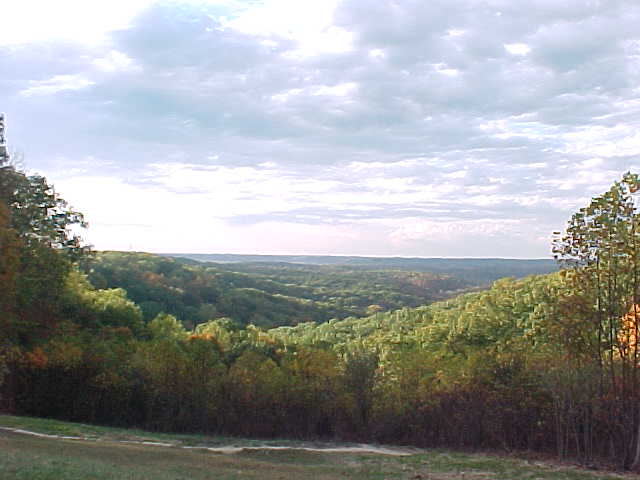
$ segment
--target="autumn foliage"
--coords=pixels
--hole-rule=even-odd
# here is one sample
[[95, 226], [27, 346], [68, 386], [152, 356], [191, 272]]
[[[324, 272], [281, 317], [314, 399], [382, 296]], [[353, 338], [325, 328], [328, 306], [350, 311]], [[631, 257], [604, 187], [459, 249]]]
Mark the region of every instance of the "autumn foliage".
[[[496, 281], [492, 288], [421, 307], [387, 311], [367, 297], [368, 315], [320, 322], [284, 321], [278, 329], [243, 324], [226, 313], [242, 312], [242, 293], [224, 313], [196, 302], [216, 295], [195, 273], [188, 281], [199, 291], [193, 298], [168, 283], [166, 272], [143, 270], [135, 276], [165, 294], [167, 305], [180, 299], [182, 308], [193, 302], [193, 313], [211, 316], [193, 326], [155, 305], [136, 305], [125, 288], [96, 288], [73, 263], [85, 253], [76, 237], [50, 231], [37, 242], [14, 211], [16, 202], [24, 202], [37, 213], [44, 229], [48, 224], [37, 201], [54, 202], [60, 216], [66, 212], [68, 222], [50, 224], [61, 230], [82, 221], [80, 214], [67, 210], [42, 179], [25, 180], [12, 169], [13, 193], [0, 202], [0, 318], [3, 336], [0, 346], [0, 406], [18, 413], [163, 431], [220, 433], [245, 436], [344, 439], [439, 447], [529, 450], [637, 469], [640, 391], [637, 344], [639, 303], [637, 280], [640, 276], [640, 234], [636, 234], [637, 214], [628, 199], [636, 178], [631, 176], [571, 221], [567, 233], [555, 246], [567, 269], [558, 274]], [[414, 277], [413, 286], [423, 285], [426, 275]], [[254, 310], [242, 318], [267, 318]]]

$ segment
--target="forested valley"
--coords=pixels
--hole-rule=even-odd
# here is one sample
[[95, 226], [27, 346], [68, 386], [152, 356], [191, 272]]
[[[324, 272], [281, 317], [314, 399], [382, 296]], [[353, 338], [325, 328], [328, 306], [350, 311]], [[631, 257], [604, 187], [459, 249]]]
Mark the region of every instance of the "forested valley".
[[145, 253], [101, 252], [86, 258], [82, 267], [92, 285], [98, 288], [122, 288], [133, 301], [141, 308], [145, 321], [150, 321], [160, 313], [169, 313], [190, 329], [203, 322], [222, 317], [229, 317], [243, 327], [250, 324], [264, 328], [289, 325], [310, 321], [323, 322], [333, 318], [360, 317], [380, 311], [421, 305], [452, 296], [457, 293], [476, 286], [467, 281], [447, 275], [396, 270], [372, 270], [333, 266], [286, 264], [228, 264], [203, 263], [180, 258], [169, 258]]
[[640, 464], [640, 375], [637, 343], [640, 276], [640, 218], [633, 199], [640, 186], [638, 176], [629, 174], [570, 218], [566, 232], [558, 232], [552, 249], [562, 269], [551, 274], [496, 280], [490, 288], [478, 289], [480, 283], [439, 271], [272, 264], [212, 264], [137, 253], [91, 252], [76, 234], [85, 219], [65, 203], [43, 177], [28, 175], [11, 165], [0, 165], [0, 407], [6, 412], [110, 425], [137, 427], [160, 431], [220, 433], [244, 436], [339, 439], [450, 448], [540, 452], [583, 462], [637, 470]]
[[[342, 319], [350, 316], [363, 317], [377, 312], [424, 305], [469, 291], [487, 287], [501, 276], [499, 272], [508, 272], [518, 277], [539, 271], [548, 272], [555, 270], [553, 263], [541, 260], [457, 259], [415, 259], [409, 266], [377, 259], [372, 266], [366, 257], [352, 260], [351, 264], [312, 264], [265, 261], [218, 263], [196, 261], [181, 257], [175, 258], [144, 253], [102, 252], [86, 256], [79, 266], [96, 289], [122, 288], [141, 309], [145, 321], [150, 321], [160, 313], [170, 313], [189, 329], [214, 318], [229, 317], [242, 326], [250, 324], [264, 328], [293, 325], [310, 321], [321, 323], [333, 319]], [[433, 261], [437, 261], [440, 273], [413, 270]], [[317, 257], [297, 257], [301, 261]]]

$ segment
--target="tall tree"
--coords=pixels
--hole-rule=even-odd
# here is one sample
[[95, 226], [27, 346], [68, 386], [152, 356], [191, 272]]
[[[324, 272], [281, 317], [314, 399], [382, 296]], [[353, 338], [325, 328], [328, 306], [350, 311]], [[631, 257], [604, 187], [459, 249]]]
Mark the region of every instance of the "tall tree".
[[15, 285], [15, 294], [11, 299], [15, 306], [16, 318], [5, 331], [7, 335], [22, 342], [34, 334], [38, 336], [40, 330], [46, 331], [56, 323], [58, 303], [65, 286], [65, 280], [73, 262], [87, 251], [74, 227], [86, 227], [82, 214], [70, 208], [65, 200], [59, 196], [45, 178], [37, 175], [28, 176], [6, 162], [0, 166], [0, 267]]
[[566, 327], [566, 343], [573, 353], [584, 362], [594, 362], [600, 371], [600, 395], [617, 399], [613, 408], [608, 409], [609, 415], [622, 415], [626, 417], [611, 435], [611, 442], [623, 449], [626, 465], [636, 469], [640, 464], [640, 412], [638, 408], [638, 396], [640, 392], [640, 379], [638, 375], [638, 351], [629, 339], [638, 337], [638, 325], [635, 320], [640, 301], [640, 218], [633, 195], [640, 189], [639, 175], [627, 173], [604, 194], [593, 199], [590, 204], [572, 216], [565, 234], [556, 238], [553, 248], [554, 254], [564, 268], [569, 293], [565, 296], [561, 313]]
[[18, 261], [18, 252], [19, 242], [15, 231], [9, 227], [9, 208], [2, 202], [0, 202], [0, 284], [2, 287], [0, 290], [0, 329], [5, 332], [9, 319], [15, 312], [16, 276], [19, 264]]

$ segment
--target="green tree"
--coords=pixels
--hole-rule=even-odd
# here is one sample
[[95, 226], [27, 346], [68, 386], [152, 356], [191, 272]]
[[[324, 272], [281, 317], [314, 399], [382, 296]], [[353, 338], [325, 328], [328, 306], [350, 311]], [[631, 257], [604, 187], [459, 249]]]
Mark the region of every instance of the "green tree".
[[28, 176], [11, 165], [0, 165], [0, 268], [10, 281], [7, 285], [15, 288], [14, 293], [2, 299], [5, 304], [1, 310], [7, 310], [6, 302], [10, 301], [16, 313], [4, 333], [14, 341], [25, 343], [50, 331], [60, 318], [60, 300], [65, 287], [65, 281], [73, 262], [88, 251], [74, 230], [75, 226], [86, 227], [82, 214], [71, 209], [47, 182], [45, 178], [37, 175]]
[[359, 431], [364, 432], [369, 428], [369, 419], [374, 400], [374, 389], [376, 385], [376, 376], [379, 364], [379, 357], [377, 352], [370, 351], [362, 347], [355, 347], [348, 351], [344, 356], [344, 381], [346, 390], [353, 402], [354, 411], [353, 415], [356, 423], [356, 427]]
[[[607, 409], [610, 424], [619, 424], [610, 434], [610, 442], [621, 450], [626, 467], [637, 468], [640, 464], [640, 414], [638, 403], [640, 388], [638, 373], [638, 350], [631, 340], [638, 338], [638, 324], [635, 320], [639, 308], [640, 282], [640, 216], [635, 205], [634, 195], [640, 188], [640, 180], [637, 174], [627, 173], [604, 194], [593, 199], [589, 205], [573, 215], [570, 220], [565, 234], [556, 238], [553, 247], [554, 254], [565, 270], [564, 274], [568, 288], [560, 304], [560, 322], [565, 328], [565, 344], [581, 364], [596, 363], [600, 376], [600, 395], [617, 399]], [[628, 322], [630, 313], [633, 320]]]
[[27, 248], [36, 244], [43, 245], [65, 253], [73, 257], [80, 255], [86, 251], [81, 238], [72, 228], [75, 224], [85, 228], [87, 225], [82, 214], [70, 208], [67, 202], [57, 194], [53, 186], [47, 183], [46, 178], [38, 175], [27, 175], [11, 166], [4, 165], [0, 170], [0, 199], [10, 210], [10, 227], [14, 229]]
[[0, 290], [0, 329], [6, 334], [15, 312], [17, 272], [19, 265], [19, 242], [15, 231], [9, 227], [9, 212], [8, 208], [4, 203], [0, 202], [0, 284], [2, 287]]
[[149, 324], [149, 329], [154, 339], [183, 340], [187, 338], [187, 332], [182, 324], [172, 315], [164, 313], [159, 313]]
[[141, 310], [135, 303], [128, 299], [126, 291], [122, 289], [108, 289], [96, 290], [88, 281], [84, 275], [74, 269], [69, 273], [66, 283], [63, 299], [63, 311], [65, 318], [84, 328], [98, 330], [105, 328], [120, 327], [126, 328], [139, 336], [144, 329], [143, 319]]

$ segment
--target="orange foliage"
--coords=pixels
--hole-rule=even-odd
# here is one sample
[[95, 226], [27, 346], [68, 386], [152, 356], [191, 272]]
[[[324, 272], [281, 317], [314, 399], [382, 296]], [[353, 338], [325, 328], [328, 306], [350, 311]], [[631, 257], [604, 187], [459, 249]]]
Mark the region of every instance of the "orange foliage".
[[189, 335], [189, 341], [200, 340], [215, 341], [215, 337], [211, 334], [207, 333], [204, 333], [200, 334], [193, 334]]
[[166, 279], [163, 275], [154, 273], [152, 272], [145, 272], [142, 276], [144, 280], [153, 285], [167, 286], [166, 285]]
[[27, 363], [30, 367], [37, 368], [45, 368], [48, 363], [48, 358], [44, 351], [40, 347], [36, 347], [32, 352], [27, 352], [25, 355], [25, 359]]
[[636, 353], [638, 345], [638, 330], [639, 326], [638, 323], [640, 319], [640, 304], [634, 304], [626, 315], [622, 319], [622, 324], [618, 336], [618, 340], [621, 347], [621, 351], [629, 355], [633, 355]]
[[225, 350], [217, 337], [209, 333], [202, 333], [200, 334], [192, 334], [188, 336], [188, 341], [192, 344], [196, 342], [208, 342], [212, 346], [219, 352], [221, 353]]

